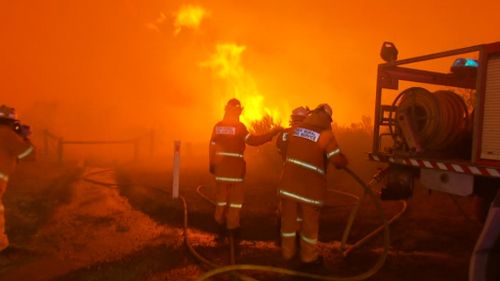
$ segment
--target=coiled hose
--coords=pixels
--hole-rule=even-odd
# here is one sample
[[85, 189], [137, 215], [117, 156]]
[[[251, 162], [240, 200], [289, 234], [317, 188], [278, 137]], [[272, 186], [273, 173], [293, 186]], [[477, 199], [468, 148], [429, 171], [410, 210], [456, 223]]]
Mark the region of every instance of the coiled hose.
[[[374, 265], [367, 271], [357, 275], [348, 277], [330, 276], [326, 276], [315, 274], [302, 272], [288, 269], [262, 265], [242, 264], [232, 265], [216, 268], [203, 274], [196, 280], [199, 281], [205, 280], [213, 276], [228, 272], [243, 270], [259, 271], [268, 272], [312, 279], [316, 280], [339, 281], [350, 281], [367, 279], [377, 272], [384, 264], [388, 254], [390, 244], [389, 229], [389, 224], [385, 217], [384, 211], [377, 196], [360, 177], [347, 167], [343, 170], [348, 173], [364, 190], [372, 199], [380, 217], [383, 222], [384, 236], [384, 248], [382, 254]], [[187, 209], [184, 214], [187, 215]]]
[[[467, 107], [462, 97], [451, 91], [441, 90], [433, 93], [421, 87], [411, 87], [401, 92], [393, 102], [392, 107], [397, 107], [396, 124], [400, 121], [399, 118], [404, 118], [408, 119], [411, 125], [411, 130], [424, 150], [443, 150], [460, 142], [467, 133], [469, 126], [470, 119]], [[390, 125], [389, 130], [394, 139], [402, 132], [396, 130]], [[389, 114], [389, 119], [392, 119], [392, 110]], [[402, 137], [406, 139], [411, 136], [405, 136], [403, 133]]]

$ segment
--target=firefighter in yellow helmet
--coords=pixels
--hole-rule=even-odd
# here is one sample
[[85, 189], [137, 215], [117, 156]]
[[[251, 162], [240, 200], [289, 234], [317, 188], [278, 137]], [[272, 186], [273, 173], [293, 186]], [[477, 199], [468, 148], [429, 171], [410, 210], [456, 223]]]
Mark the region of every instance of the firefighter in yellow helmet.
[[[305, 118], [309, 115], [310, 109], [306, 106], [301, 106], [294, 109], [291, 113], [289, 123], [290, 127], [285, 129], [277, 136], [276, 142], [276, 146], [280, 155], [281, 155], [283, 161], [287, 160], [286, 159], [286, 154], [288, 143], [289, 134], [293, 133], [293, 130], [300, 125]], [[277, 213], [278, 216], [277, 221], [278, 234], [281, 233], [281, 206], [278, 200]], [[302, 220], [302, 217], [299, 213], [297, 217], [297, 221], [299, 224]], [[281, 240], [277, 243], [280, 244]]]
[[283, 129], [278, 127], [273, 129], [267, 133], [262, 135], [254, 135], [249, 133], [246, 127], [239, 119], [243, 109], [238, 99], [230, 99], [225, 107], [225, 113], [223, 119], [214, 125], [211, 137], [209, 148], [209, 168], [210, 172], [215, 178], [216, 195], [215, 220], [218, 226], [218, 241], [222, 242], [228, 230], [232, 232], [236, 241], [239, 241], [240, 231], [240, 211], [243, 205], [244, 197], [243, 182], [246, 171], [246, 163], [244, 159], [244, 151], [247, 144], [254, 146], [261, 145], [272, 140], [273, 136], [279, 133]]
[[10, 174], [14, 171], [17, 161], [24, 159], [32, 155], [34, 148], [28, 138], [30, 134], [29, 127], [21, 124], [16, 117], [15, 109], [1, 104], [0, 109], [0, 252], [9, 246], [9, 241], [5, 231], [5, 225], [4, 206], [2, 202], [2, 197], [6, 190]]
[[[347, 158], [342, 154], [331, 127], [332, 117], [332, 108], [327, 104], [321, 104], [313, 110], [307, 118], [289, 134], [286, 155], [282, 177], [279, 184], [279, 194], [281, 198], [281, 234], [282, 254], [285, 260], [289, 260], [294, 257], [296, 250], [296, 236], [298, 231], [300, 236], [300, 260], [306, 264], [315, 264], [321, 261], [316, 245], [318, 240], [320, 209], [326, 194], [326, 172], [330, 163], [337, 168], [345, 167], [348, 163]], [[297, 215], [300, 212], [304, 218], [301, 225], [297, 224]]]

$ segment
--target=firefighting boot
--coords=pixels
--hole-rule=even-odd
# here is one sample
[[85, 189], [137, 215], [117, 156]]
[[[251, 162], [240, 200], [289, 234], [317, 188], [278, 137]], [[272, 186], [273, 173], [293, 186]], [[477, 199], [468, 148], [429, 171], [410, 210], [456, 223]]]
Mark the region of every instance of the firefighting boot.
[[216, 243], [220, 245], [224, 244], [227, 236], [227, 229], [225, 225], [226, 224], [217, 224], [217, 232], [215, 238]]
[[275, 236], [275, 244], [277, 247], [281, 247], [281, 219], [279, 216], [276, 220], [275, 231], [276, 235]]
[[234, 264], [236, 259], [240, 254], [241, 231], [241, 229], [240, 228], [237, 228], [229, 230], [230, 246], [230, 260], [232, 264]]

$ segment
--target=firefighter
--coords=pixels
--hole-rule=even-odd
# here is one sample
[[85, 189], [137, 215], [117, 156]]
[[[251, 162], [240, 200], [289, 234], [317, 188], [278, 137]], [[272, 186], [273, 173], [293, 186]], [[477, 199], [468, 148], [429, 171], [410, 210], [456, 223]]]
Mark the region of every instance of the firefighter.
[[[320, 209], [326, 194], [326, 173], [328, 165], [332, 164], [337, 168], [345, 167], [348, 161], [341, 151], [331, 128], [332, 116], [332, 108], [327, 104], [320, 104], [305, 120], [288, 135], [288, 144], [283, 172], [279, 185], [279, 194], [281, 198], [281, 233], [282, 255], [285, 260], [289, 261], [295, 256], [296, 248], [296, 237], [298, 231], [300, 238], [300, 259], [303, 264], [318, 264], [322, 262], [316, 246], [318, 239]], [[297, 213], [302, 213], [303, 219], [301, 225], [297, 224]]]
[[[288, 142], [288, 138], [291, 133], [293, 133], [294, 128], [298, 127], [302, 122], [309, 114], [311, 110], [307, 107], [301, 106], [294, 109], [291, 113], [289, 123], [290, 127], [285, 129], [280, 133], [278, 135], [276, 141], [276, 146], [280, 155], [281, 155], [283, 161], [287, 160], [286, 159], [286, 154]], [[277, 233], [280, 234], [281, 232], [281, 205], [278, 199], [278, 205], [276, 210], [277, 216]], [[297, 217], [297, 221], [299, 224], [302, 220], [302, 217], [299, 213]], [[277, 244], [280, 245], [281, 239], [279, 234]]]
[[243, 182], [246, 170], [246, 163], [244, 159], [244, 152], [246, 144], [254, 146], [261, 145], [272, 140], [272, 138], [283, 129], [279, 127], [272, 128], [268, 133], [261, 135], [256, 135], [250, 134], [244, 124], [240, 122], [239, 118], [243, 109], [239, 100], [235, 99], [230, 99], [225, 106], [225, 113], [223, 119], [215, 125], [213, 129], [209, 147], [209, 171], [215, 177], [216, 195], [216, 204], [214, 217], [218, 227], [218, 232], [217, 239], [220, 243], [224, 240], [227, 232], [231, 232], [236, 241], [239, 241], [240, 233], [240, 211], [243, 205], [244, 193], [243, 186]]
[[15, 109], [1, 104], [0, 109], [0, 251], [5, 250], [9, 245], [9, 241], [5, 231], [5, 224], [4, 207], [2, 201], [3, 194], [5, 193], [10, 174], [14, 171], [16, 165], [19, 160], [24, 159], [33, 154], [34, 147], [28, 138], [30, 134], [29, 127], [21, 124], [16, 117]]

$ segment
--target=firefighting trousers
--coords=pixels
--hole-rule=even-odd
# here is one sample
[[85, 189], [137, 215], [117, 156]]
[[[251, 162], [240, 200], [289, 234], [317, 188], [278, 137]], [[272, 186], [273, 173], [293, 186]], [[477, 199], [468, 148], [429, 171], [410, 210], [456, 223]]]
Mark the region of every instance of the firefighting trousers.
[[244, 196], [243, 183], [232, 183], [216, 181], [216, 204], [214, 217], [216, 222], [219, 224], [226, 224], [226, 229], [237, 229], [240, 225], [240, 212], [243, 205]]
[[[284, 259], [289, 260], [296, 254], [296, 241], [297, 231], [300, 238], [300, 257], [303, 262], [311, 262], [317, 259], [319, 254], [317, 247], [319, 227], [319, 220], [320, 208], [306, 203], [301, 203], [289, 198], [281, 197], [281, 227], [282, 255]], [[298, 223], [298, 215], [300, 212], [302, 216], [302, 222]]]
[[2, 180], [0, 180], [0, 251], [6, 248], [9, 244], [9, 242], [6, 234], [5, 233], [5, 212], [3, 203], [2, 199], [7, 187], [7, 182]]

